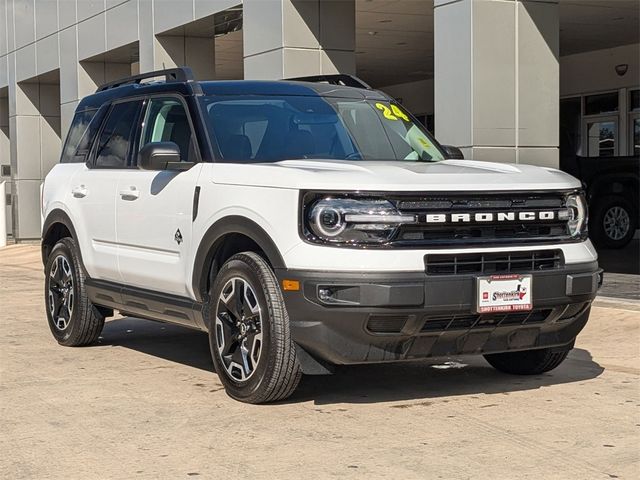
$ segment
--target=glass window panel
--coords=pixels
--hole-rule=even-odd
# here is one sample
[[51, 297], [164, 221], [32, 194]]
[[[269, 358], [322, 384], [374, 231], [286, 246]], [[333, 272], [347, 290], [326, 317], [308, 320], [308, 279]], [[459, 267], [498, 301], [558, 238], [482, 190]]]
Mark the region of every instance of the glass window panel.
[[582, 126], [581, 117], [581, 97], [575, 97], [560, 100], [560, 152], [561, 156], [570, 156], [580, 154], [581, 144], [581, 130]]
[[610, 120], [612, 121], [592, 122], [588, 123], [587, 127], [588, 143], [587, 147], [588, 151], [587, 155], [590, 157], [609, 157], [615, 155], [617, 138], [617, 122]]
[[83, 162], [85, 158], [80, 156], [76, 157], [76, 151], [90, 123], [96, 112], [96, 110], [90, 110], [88, 111], [80, 112], [76, 113], [72, 122], [63, 151], [61, 159], [61, 163]]
[[134, 128], [134, 123], [138, 115], [139, 102], [126, 102], [124, 103], [116, 104], [111, 111], [100, 136], [96, 152], [96, 158], [95, 162], [96, 166], [103, 168], [126, 168], [130, 142]]
[[192, 134], [186, 111], [182, 103], [176, 99], [152, 99], [147, 109], [147, 117], [144, 123], [145, 127], [140, 144], [140, 148], [149, 143], [154, 142], [172, 142], [176, 144], [180, 150], [181, 160], [189, 162], [195, 161], [195, 155], [192, 140]]
[[305, 96], [255, 96], [246, 97], [216, 96], [206, 97], [202, 100], [208, 113], [207, 119], [211, 134], [216, 138], [223, 160], [251, 163], [258, 162], [273, 162], [289, 159], [394, 160], [419, 161], [440, 161], [443, 156], [436, 144], [422, 126], [414, 123], [406, 112], [398, 104], [381, 101]]
[[632, 141], [633, 141], [632, 149], [634, 155], [640, 155], [640, 118], [634, 118], [633, 121], [633, 137]]
[[618, 112], [618, 93], [615, 92], [610, 93], [586, 96], [585, 99], [585, 115], [591, 115], [607, 113], [613, 113]]
[[634, 90], [630, 92], [630, 104], [629, 108], [631, 112], [640, 111], [640, 90]]

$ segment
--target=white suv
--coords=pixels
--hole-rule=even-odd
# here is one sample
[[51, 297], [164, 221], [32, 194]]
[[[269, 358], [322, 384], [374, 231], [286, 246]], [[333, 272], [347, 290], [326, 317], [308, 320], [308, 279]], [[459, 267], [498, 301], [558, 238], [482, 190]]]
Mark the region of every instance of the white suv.
[[[440, 146], [402, 106], [356, 79], [342, 75], [291, 81], [194, 81], [188, 69], [175, 69], [133, 77], [106, 85], [79, 103], [59, 164], [48, 174], [43, 191], [43, 253], [47, 315], [54, 338], [62, 345], [83, 346], [97, 341], [107, 317], [115, 313], [181, 324], [208, 332], [215, 367], [230, 396], [252, 404], [283, 399], [292, 393], [303, 374], [327, 374], [338, 364], [398, 361], [463, 354], [483, 354], [492, 366], [509, 373], [534, 374], [553, 369], [563, 361], [586, 321], [601, 278], [594, 249], [587, 238], [585, 202], [577, 180], [555, 169], [450, 159], [455, 149]], [[163, 76], [165, 81], [141, 82]]]

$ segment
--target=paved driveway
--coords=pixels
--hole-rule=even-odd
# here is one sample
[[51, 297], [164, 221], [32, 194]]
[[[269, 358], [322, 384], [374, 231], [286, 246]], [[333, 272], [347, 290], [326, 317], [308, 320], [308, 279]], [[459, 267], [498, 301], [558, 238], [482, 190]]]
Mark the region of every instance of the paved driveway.
[[569, 359], [554, 372], [532, 377], [514, 377], [495, 372], [480, 358], [456, 358], [446, 362], [341, 368], [333, 377], [305, 377], [298, 392], [285, 403], [263, 406], [244, 405], [227, 398], [211, 366], [206, 335], [170, 325], [126, 318], [109, 321], [97, 346], [76, 349], [59, 347], [50, 336], [43, 311], [41, 266], [36, 246], [16, 245], [0, 250], [0, 319], [4, 330], [0, 340], [0, 478], [21, 478], [171, 478], [286, 478], [323, 479], [339, 477], [412, 479], [417, 478], [565, 478], [580, 479], [637, 478], [640, 467], [640, 306], [611, 300], [599, 303]]

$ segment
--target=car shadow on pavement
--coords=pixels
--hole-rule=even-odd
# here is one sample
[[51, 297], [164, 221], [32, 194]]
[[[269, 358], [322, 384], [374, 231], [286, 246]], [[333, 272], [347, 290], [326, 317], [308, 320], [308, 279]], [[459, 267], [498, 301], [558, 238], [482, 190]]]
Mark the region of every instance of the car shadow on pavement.
[[337, 368], [335, 374], [331, 376], [304, 377], [296, 392], [287, 402], [298, 402], [311, 400], [320, 405], [339, 403], [355, 404], [400, 401], [430, 400], [445, 397], [486, 394], [509, 394], [513, 392], [530, 390], [559, 384], [581, 382], [597, 377], [605, 370], [598, 363], [594, 362], [589, 352], [582, 349], [574, 349], [566, 361], [558, 368], [548, 373], [531, 376], [518, 376], [505, 374], [495, 370], [480, 356], [466, 356], [388, 364], [345, 366]]
[[106, 322], [102, 333], [96, 345], [100, 346], [108, 345], [127, 348], [173, 362], [208, 371], [214, 372], [214, 367], [211, 359], [207, 334], [199, 331], [175, 325], [129, 317], [125, 317], [112, 320]]
[[[587, 350], [575, 348], [562, 365], [549, 373], [531, 376], [517, 376], [500, 373], [488, 365], [480, 355], [387, 364], [347, 366], [337, 367], [334, 376], [305, 376], [292, 397], [282, 403], [295, 403], [311, 401], [319, 405], [343, 403], [351, 404], [423, 400], [427, 401], [443, 397], [500, 393], [507, 395], [514, 392], [538, 389], [548, 386], [586, 381], [597, 377], [605, 370], [593, 358]], [[165, 360], [208, 371], [214, 372], [206, 334], [179, 326], [125, 317], [107, 322], [98, 344], [127, 348]]]

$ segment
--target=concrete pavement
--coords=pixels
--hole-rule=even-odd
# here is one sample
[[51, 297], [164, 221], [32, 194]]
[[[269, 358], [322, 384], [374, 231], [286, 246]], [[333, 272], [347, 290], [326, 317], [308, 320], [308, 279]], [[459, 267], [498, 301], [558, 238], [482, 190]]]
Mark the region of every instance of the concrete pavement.
[[13, 479], [24, 478], [295, 478], [316, 479], [339, 478], [546, 478], [638, 478], [640, 458], [640, 305], [615, 300], [599, 302], [568, 360], [555, 371], [535, 377], [512, 377], [494, 371], [479, 357], [465, 357], [433, 362], [340, 368], [334, 377], [306, 377], [293, 397], [285, 403], [262, 406], [243, 405], [228, 398], [212, 369], [206, 335], [179, 327], [123, 317], [108, 322], [98, 345], [78, 349], [59, 347], [50, 335], [43, 308], [42, 268], [37, 245], [15, 245], [0, 250], [0, 318], [4, 331], [0, 339], [0, 477]]

